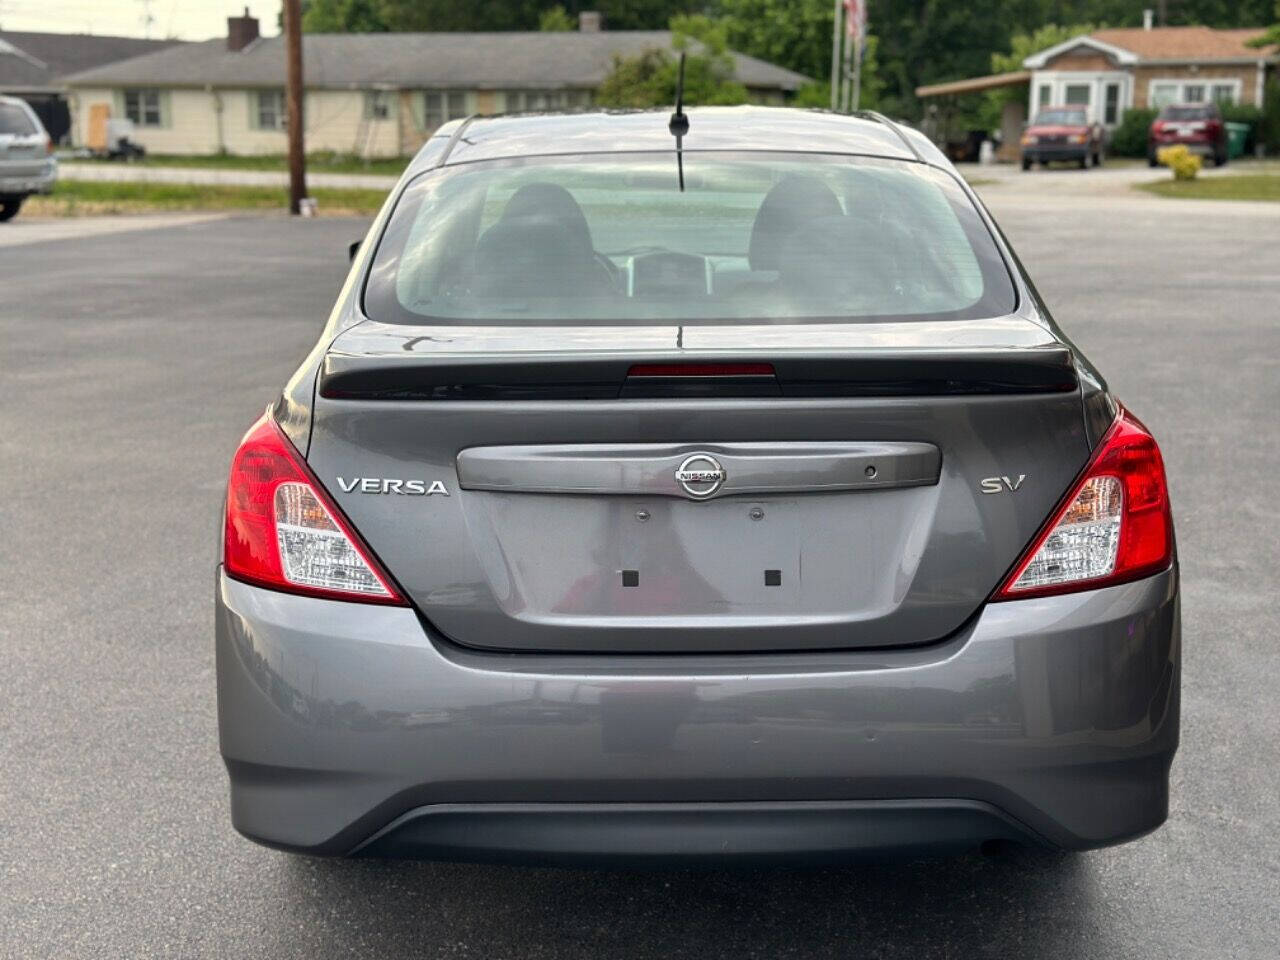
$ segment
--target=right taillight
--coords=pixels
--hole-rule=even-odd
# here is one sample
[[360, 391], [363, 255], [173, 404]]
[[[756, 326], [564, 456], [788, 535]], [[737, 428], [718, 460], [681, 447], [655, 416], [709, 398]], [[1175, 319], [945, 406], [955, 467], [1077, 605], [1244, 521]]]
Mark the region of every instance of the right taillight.
[[1010, 600], [1098, 588], [1145, 577], [1168, 568], [1173, 558], [1173, 528], [1163, 461], [1155, 439], [1137, 419], [1122, 407], [1114, 423], [1103, 439], [1084, 473], [1007, 577], [993, 599]]

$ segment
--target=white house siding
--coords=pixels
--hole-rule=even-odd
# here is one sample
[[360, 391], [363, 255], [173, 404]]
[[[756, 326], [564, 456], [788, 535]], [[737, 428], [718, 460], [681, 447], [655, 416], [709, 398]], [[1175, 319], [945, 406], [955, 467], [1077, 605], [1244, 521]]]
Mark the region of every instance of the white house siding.
[[[194, 90], [172, 89], [163, 91], [165, 124], [159, 127], [137, 126], [133, 138], [151, 153], [183, 155], [211, 154], [223, 151], [240, 155], [282, 154], [288, 149], [285, 131], [256, 128], [256, 90]], [[400, 131], [395, 92], [390, 92], [390, 116], [386, 119], [364, 121], [365, 94], [363, 90], [326, 91], [308, 91], [304, 105], [306, 150], [379, 157], [400, 155]], [[74, 91], [72, 103], [74, 114], [73, 131], [77, 144], [86, 142], [90, 109], [95, 102], [109, 105], [113, 116], [121, 116], [123, 91], [84, 88]]]
[[[172, 154], [206, 154], [218, 151], [216, 114], [209, 92], [195, 90], [163, 90], [165, 125], [158, 127], [137, 127], [133, 138], [150, 152]], [[91, 107], [98, 103], [107, 104], [113, 117], [123, 116], [121, 98], [123, 92], [106, 89], [76, 89], [71, 106], [74, 112], [73, 131], [77, 144], [86, 142]]]

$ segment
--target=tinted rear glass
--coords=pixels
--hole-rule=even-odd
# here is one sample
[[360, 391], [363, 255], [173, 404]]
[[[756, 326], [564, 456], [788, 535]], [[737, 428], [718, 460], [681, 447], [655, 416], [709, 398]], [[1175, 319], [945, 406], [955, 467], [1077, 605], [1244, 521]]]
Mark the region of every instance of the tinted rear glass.
[[1038, 125], [1086, 125], [1086, 113], [1082, 111], [1057, 110], [1048, 110], [1036, 115], [1034, 123]]
[[685, 190], [680, 192], [675, 154], [616, 154], [575, 158], [543, 157], [459, 165], [423, 174], [402, 195], [378, 249], [366, 290], [365, 309], [376, 320], [406, 323], [449, 321], [514, 323], [688, 321], [759, 319], [970, 318], [1008, 313], [1016, 299], [1006, 267], [973, 204], [950, 176], [922, 164], [841, 157], [705, 152], [684, 155]]
[[6, 134], [22, 136], [28, 136], [37, 132], [37, 128], [24, 110], [13, 104], [0, 103], [0, 135]]
[[1173, 121], [1192, 121], [1209, 119], [1213, 114], [1212, 109], [1207, 107], [1172, 106], [1163, 108], [1158, 119]]

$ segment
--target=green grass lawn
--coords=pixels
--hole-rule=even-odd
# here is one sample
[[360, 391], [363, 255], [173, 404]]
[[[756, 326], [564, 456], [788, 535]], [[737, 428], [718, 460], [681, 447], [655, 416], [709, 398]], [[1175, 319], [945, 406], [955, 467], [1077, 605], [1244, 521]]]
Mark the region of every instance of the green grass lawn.
[[[244, 156], [238, 155], [199, 155], [195, 156], [148, 154], [145, 158], [128, 162], [145, 166], [264, 171], [287, 171], [287, 161], [284, 155]], [[410, 158], [382, 158], [365, 160], [352, 155], [323, 152], [308, 155], [307, 164], [309, 172], [324, 173], [400, 175]], [[66, 157], [67, 162], [108, 163], [121, 161], [109, 161], [103, 158], [78, 158]]]
[[1248, 174], [1202, 177], [1189, 181], [1177, 181], [1170, 179], [1137, 185], [1138, 188], [1160, 196], [1193, 199], [1208, 199], [1250, 201], [1280, 201], [1280, 173], [1252, 173]]
[[[67, 216], [138, 213], [165, 211], [233, 211], [237, 210], [284, 211], [288, 206], [287, 191], [282, 188], [247, 186], [85, 181], [66, 179], [58, 182], [50, 195], [29, 197], [25, 210], [32, 215]], [[386, 190], [315, 188], [308, 192], [317, 201], [320, 215], [371, 215], [377, 212], [386, 196]]]

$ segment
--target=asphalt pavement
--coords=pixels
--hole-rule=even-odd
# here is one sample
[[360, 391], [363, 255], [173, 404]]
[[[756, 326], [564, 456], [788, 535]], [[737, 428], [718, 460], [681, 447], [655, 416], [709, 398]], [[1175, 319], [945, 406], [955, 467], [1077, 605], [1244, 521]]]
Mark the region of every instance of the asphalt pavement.
[[1175, 764], [1171, 821], [1157, 833], [1125, 846], [1068, 857], [1010, 855], [856, 865], [832, 870], [594, 873], [521, 868], [302, 859], [254, 846], [232, 832], [215, 728], [212, 598], [221, 486], [235, 443], [312, 344], [346, 271], [346, 244], [363, 233], [363, 221], [226, 218], [202, 222], [163, 219], [122, 232], [60, 231], [29, 221], [24, 241], [0, 246], [0, 756], [0, 957], [111, 957], [822, 958], [1274, 958], [1280, 950], [1280, 621], [1277, 611], [1280, 373], [1280, 204], [1262, 212], [1153, 199], [1119, 206], [1086, 197], [1028, 206], [992, 188], [989, 201], [1059, 319], [1162, 442], [1171, 478], [1184, 580], [1183, 746]]

